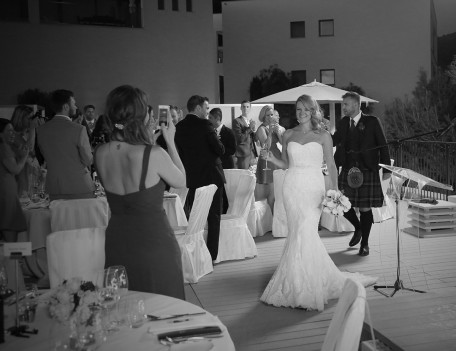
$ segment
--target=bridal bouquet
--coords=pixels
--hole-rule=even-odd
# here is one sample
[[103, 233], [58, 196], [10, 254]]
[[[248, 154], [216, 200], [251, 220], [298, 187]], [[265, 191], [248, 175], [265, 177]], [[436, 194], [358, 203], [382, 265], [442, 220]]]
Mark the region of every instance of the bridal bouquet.
[[345, 212], [346, 212], [351, 208], [351, 204], [348, 198], [339, 191], [333, 190], [328, 190], [324, 199], [322, 203], [323, 208], [323, 212], [329, 213], [337, 216], [341, 216]]

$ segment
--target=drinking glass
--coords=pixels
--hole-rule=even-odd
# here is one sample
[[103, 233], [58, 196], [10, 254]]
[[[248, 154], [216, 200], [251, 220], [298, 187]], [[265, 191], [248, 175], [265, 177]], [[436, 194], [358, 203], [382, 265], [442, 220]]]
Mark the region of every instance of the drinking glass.
[[117, 287], [119, 298], [119, 299], [126, 295], [128, 292], [128, 278], [126, 270], [127, 269], [123, 266], [111, 266], [107, 268], [111, 273], [111, 275], [115, 276], [117, 280]]
[[270, 170], [270, 168], [268, 166], [268, 157], [267, 159], [269, 152], [269, 144], [267, 139], [266, 142], [262, 144], [261, 154], [262, 156], [265, 160], [265, 168], [264, 166], [263, 170]]

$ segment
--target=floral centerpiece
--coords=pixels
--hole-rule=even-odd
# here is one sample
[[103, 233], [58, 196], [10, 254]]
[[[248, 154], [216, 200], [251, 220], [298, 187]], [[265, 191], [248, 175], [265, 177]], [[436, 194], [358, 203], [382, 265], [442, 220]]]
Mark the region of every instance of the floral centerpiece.
[[99, 345], [104, 341], [104, 337], [101, 322], [101, 314], [102, 298], [92, 282], [86, 282], [79, 278], [74, 278], [64, 281], [60, 286], [52, 290], [47, 300], [50, 316], [61, 324], [68, 324], [70, 329], [68, 337], [69, 339], [69, 347], [76, 349], [80, 346], [85, 347], [89, 345]]
[[322, 203], [323, 208], [323, 212], [335, 215], [336, 216], [341, 216], [345, 212], [346, 212], [351, 208], [351, 204], [348, 198], [341, 193], [343, 192], [336, 190], [328, 190], [324, 199]]

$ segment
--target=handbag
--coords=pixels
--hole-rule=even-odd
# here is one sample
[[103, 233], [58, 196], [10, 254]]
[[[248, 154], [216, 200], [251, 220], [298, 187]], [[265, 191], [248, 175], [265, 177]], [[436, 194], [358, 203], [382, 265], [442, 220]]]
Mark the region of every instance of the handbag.
[[356, 167], [352, 167], [348, 172], [347, 178], [347, 182], [350, 187], [354, 189], [361, 187], [363, 183], [363, 174], [360, 170], [360, 169]]

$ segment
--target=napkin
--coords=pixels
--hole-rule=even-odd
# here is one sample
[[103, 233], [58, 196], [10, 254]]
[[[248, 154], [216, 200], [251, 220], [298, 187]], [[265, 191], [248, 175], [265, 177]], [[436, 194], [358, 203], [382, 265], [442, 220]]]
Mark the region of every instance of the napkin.
[[166, 332], [177, 331], [200, 327], [211, 326], [217, 326], [221, 328], [223, 333], [222, 324], [218, 318], [218, 317], [211, 315], [205, 315], [201, 316], [190, 316], [178, 318], [170, 320], [155, 321], [151, 322], [150, 326], [148, 329], [148, 333], [156, 334], [160, 334]]

